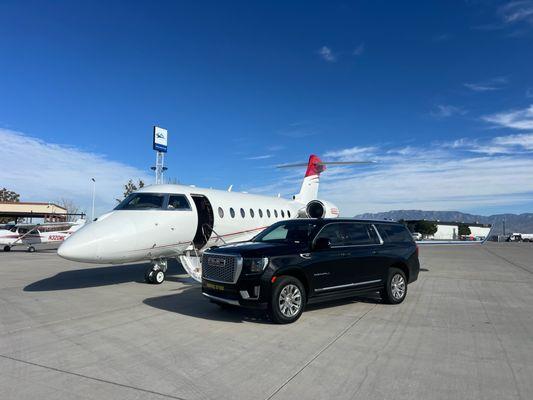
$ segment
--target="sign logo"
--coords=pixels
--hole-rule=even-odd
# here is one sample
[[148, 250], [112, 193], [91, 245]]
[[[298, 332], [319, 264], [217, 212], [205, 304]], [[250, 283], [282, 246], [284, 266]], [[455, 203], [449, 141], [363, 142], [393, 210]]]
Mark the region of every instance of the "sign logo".
[[166, 153], [167, 151], [168, 131], [165, 129], [155, 126], [154, 125], [153, 144], [153, 149], [159, 152], [163, 152]]
[[209, 266], [218, 267], [224, 267], [226, 264], [226, 260], [222, 258], [218, 258], [210, 257], [207, 260], [207, 262]]

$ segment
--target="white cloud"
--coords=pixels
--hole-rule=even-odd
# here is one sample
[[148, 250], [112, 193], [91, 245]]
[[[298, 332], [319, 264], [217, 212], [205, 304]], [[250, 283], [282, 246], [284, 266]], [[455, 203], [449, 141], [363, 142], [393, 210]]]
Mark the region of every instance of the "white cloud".
[[362, 43], [355, 48], [352, 54], [355, 56], [360, 56], [364, 53], [365, 49], [365, 45], [366, 44]]
[[[448, 143], [392, 148], [385, 146], [354, 147], [325, 152], [323, 161], [339, 161], [362, 157], [378, 161], [375, 165], [362, 166], [329, 167], [321, 178], [320, 198], [331, 200], [340, 207], [343, 216], [349, 216], [364, 212], [374, 212], [395, 209], [430, 209], [478, 211], [485, 207], [506, 206], [533, 203], [533, 180], [530, 175], [533, 168], [533, 135], [511, 135], [487, 139], [462, 139]], [[288, 176], [266, 186], [248, 190], [269, 194], [280, 192], [289, 195], [298, 191], [304, 173], [292, 171]]]
[[508, 82], [508, 77], [497, 77], [485, 81], [470, 83], [464, 83], [463, 85], [467, 88], [473, 91], [477, 92], [481, 92], [494, 91], [503, 89]]
[[524, 149], [525, 150], [533, 150], [533, 134], [520, 134], [516, 135], [502, 136], [494, 138], [494, 143], [505, 146], [510, 146]]
[[450, 105], [437, 105], [434, 110], [431, 111], [431, 115], [434, 117], [439, 118], [445, 118], [450, 117], [456, 115], [464, 115], [468, 112], [463, 108]]
[[268, 159], [273, 157], [273, 155], [269, 154], [265, 154], [267, 155], [262, 155], [250, 157], [247, 157], [246, 160], [259, 160]]
[[505, 24], [512, 24], [522, 22], [533, 23], [533, 1], [529, 0], [520, 0], [518, 1], [512, 1], [500, 7], [498, 12]]
[[335, 62], [337, 61], [337, 57], [328, 46], [322, 46], [318, 51], [318, 53], [325, 61], [330, 62]]
[[356, 146], [354, 147], [348, 148], [340, 150], [329, 151], [324, 154], [324, 159], [329, 158], [334, 158], [339, 160], [337, 161], [352, 161], [354, 157], [367, 156], [373, 154], [377, 147], [360, 147]]
[[99, 214], [111, 208], [116, 204], [115, 198], [122, 198], [122, 186], [130, 179], [142, 179], [150, 183], [152, 179], [145, 172], [134, 167], [118, 162], [110, 160], [104, 155], [87, 152], [73, 147], [45, 142], [39, 139], [15, 131], [0, 129], [0, 158], [3, 167], [0, 171], [0, 184], [21, 194], [21, 201], [57, 201], [62, 198], [71, 199], [86, 210], [90, 210], [92, 191], [91, 177], [96, 178], [96, 207]]
[[486, 121], [494, 124], [498, 126], [503, 127], [521, 130], [533, 130], [533, 105], [530, 105], [528, 108], [520, 110], [514, 110], [497, 113], [483, 117], [482, 119]]

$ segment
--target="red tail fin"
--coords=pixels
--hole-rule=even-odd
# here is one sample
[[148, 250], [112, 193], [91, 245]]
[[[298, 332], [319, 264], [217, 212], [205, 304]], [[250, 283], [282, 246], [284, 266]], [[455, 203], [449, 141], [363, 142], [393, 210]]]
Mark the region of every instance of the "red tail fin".
[[322, 162], [319, 157], [313, 154], [309, 158], [309, 160], [307, 170], [305, 176], [306, 177], [314, 175], [318, 175], [326, 169], [326, 167]]

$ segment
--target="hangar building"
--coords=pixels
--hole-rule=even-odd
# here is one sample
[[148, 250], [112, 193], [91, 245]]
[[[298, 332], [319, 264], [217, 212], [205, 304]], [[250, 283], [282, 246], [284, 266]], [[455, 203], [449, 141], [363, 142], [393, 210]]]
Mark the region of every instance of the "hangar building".
[[65, 208], [53, 203], [35, 202], [0, 202], [0, 217], [7, 219], [11, 221], [15, 221], [19, 218], [26, 218], [31, 222], [31, 218], [41, 218], [45, 220], [45, 222], [62, 222], [67, 220], [68, 212]]
[[[459, 240], [459, 225], [466, 224], [470, 229], [471, 233], [469, 236], [473, 238], [486, 238], [491, 230], [491, 225], [489, 224], [472, 223], [466, 222], [461, 222], [453, 221], [455, 222], [439, 221], [427, 221], [437, 224], [437, 232], [432, 236], [428, 237], [428, 239], [441, 240]], [[411, 220], [407, 221], [404, 221], [408, 224], [413, 224], [419, 221], [417, 220]]]

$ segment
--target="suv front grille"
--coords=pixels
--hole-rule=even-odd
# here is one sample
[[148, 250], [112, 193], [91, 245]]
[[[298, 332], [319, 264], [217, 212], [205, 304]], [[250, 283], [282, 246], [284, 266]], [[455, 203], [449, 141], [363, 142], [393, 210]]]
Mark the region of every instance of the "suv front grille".
[[204, 253], [202, 257], [202, 277], [209, 280], [226, 283], [235, 283], [237, 280], [240, 273], [240, 257], [228, 255], [220, 255]]

